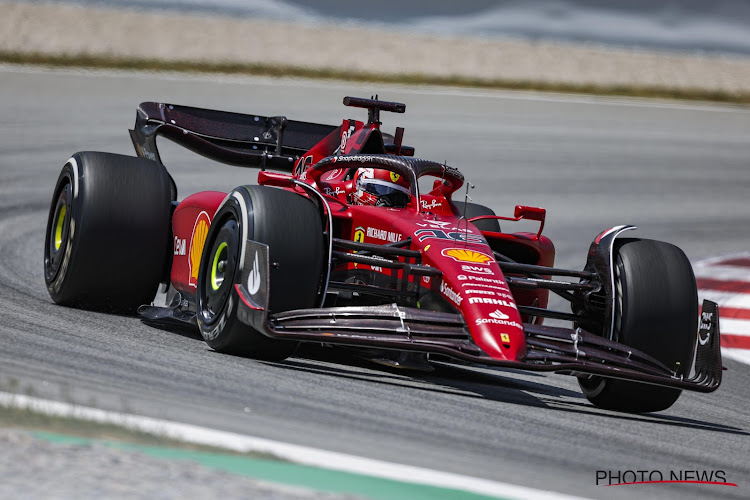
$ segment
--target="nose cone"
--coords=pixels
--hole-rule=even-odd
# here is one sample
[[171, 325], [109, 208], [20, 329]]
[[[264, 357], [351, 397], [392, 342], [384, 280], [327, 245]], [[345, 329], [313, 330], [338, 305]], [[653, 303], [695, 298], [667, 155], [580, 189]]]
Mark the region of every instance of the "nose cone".
[[443, 273], [439, 291], [442, 297], [460, 311], [475, 343], [490, 356], [497, 359], [517, 360], [525, 354], [525, 336], [521, 318], [512, 294], [487, 242], [476, 227], [465, 220], [443, 217], [437, 219], [430, 217], [407, 224], [405, 220], [396, 221], [394, 225], [404, 234], [411, 234], [412, 246], [421, 250], [424, 264], [437, 268]]

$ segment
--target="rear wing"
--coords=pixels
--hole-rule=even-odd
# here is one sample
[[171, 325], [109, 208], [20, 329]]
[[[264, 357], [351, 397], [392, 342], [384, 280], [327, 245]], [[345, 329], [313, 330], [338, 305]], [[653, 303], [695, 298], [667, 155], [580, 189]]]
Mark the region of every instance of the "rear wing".
[[144, 102], [139, 105], [134, 129], [129, 131], [136, 153], [140, 156], [162, 163], [156, 144], [156, 136], [162, 136], [196, 153], [215, 161], [235, 166], [279, 170], [291, 173], [298, 158], [325, 138], [332, 136], [332, 140], [339, 141], [340, 127], [328, 125], [289, 120], [284, 116], [268, 117], [220, 111], [154, 102]]

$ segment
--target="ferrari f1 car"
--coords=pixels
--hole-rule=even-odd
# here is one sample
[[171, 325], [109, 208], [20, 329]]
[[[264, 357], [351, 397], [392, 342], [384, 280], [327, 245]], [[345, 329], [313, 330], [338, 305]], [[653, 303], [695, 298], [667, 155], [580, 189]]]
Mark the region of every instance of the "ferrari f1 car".
[[[414, 158], [414, 148], [403, 145], [403, 127], [390, 134], [381, 131], [380, 113], [404, 113], [405, 104], [346, 96], [344, 105], [368, 109], [368, 122], [346, 119], [338, 126], [148, 102], [138, 106], [135, 127], [130, 133], [138, 158], [99, 152], [77, 152], [65, 164], [54, 189], [45, 242], [44, 273], [50, 296], [58, 304], [101, 310], [136, 311], [146, 323], [194, 325], [213, 350], [268, 360], [281, 360], [293, 354], [301, 342], [346, 346], [398, 366], [417, 367], [436, 360], [575, 375], [585, 396], [597, 407], [632, 412], [662, 411], [672, 405], [683, 390], [716, 391], [722, 375], [717, 304], [704, 300], [700, 313], [692, 267], [681, 249], [665, 242], [621, 237], [632, 225], [603, 230], [591, 244], [583, 271], [554, 268], [554, 245], [543, 233], [545, 209], [517, 205], [512, 217], [498, 216], [488, 208], [460, 199], [464, 178], [460, 171], [445, 164]], [[164, 137], [210, 159], [232, 165], [259, 168], [257, 185], [240, 186], [228, 192], [201, 191], [178, 202], [176, 184], [161, 162], [155, 138]], [[500, 227], [522, 219], [539, 222], [538, 232], [507, 232]], [[550, 291], [570, 302], [570, 311], [551, 310], [547, 307]], [[565, 321], [568, 328], [542, 325], [545, 318]]]

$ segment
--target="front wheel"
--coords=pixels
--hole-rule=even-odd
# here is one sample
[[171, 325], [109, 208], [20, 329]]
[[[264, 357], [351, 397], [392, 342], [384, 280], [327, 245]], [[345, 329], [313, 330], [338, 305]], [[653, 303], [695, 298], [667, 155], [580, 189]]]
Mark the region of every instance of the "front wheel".
[[[678, 375], [689, 376], [697, 335], [698, 310], [697, 289], [691, 264], [683, 252], [676, 246], [660, 241], [624, 238], [616, 240], [614, 251], [614, 269], [615, 281], [614, 340], [645, 352], [676, 371]], [[660, 411], [672, 407], [682, 390], [596, 376], [581, 376], [578, 383], [589, 401], [601, 408], [635, 413]]]
[[237, 314], [239, 297], [235, 289], [237, 282], [252, 288], [260, 285], [261, 279], [254, 277], [259, 271], [258, 254], [241, 259], [248, 240], [268, 245], [270, 266], [269, 274], [269, 313], [316, 307], [319, 302], [319, 293], [325, 262], [324, 234], [320, 214], [312, 202], [300, 195], [279, 189], [261, 186], [243, 186], [234, 190], [217, 213], [209, 230], [200, 263], [198, 281], [198, 321], [201, 332], [208, 345], [217, 351], [260, 359], [278, 361], [291, 356], [298, 347], [298, 342], [272, 339], [239, 321]]

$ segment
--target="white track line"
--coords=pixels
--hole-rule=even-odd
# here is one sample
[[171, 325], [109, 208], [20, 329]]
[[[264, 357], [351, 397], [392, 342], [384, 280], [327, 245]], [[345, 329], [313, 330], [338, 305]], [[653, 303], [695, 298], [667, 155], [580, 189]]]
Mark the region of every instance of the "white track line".
[[706, 278], [730, 281], [746, 281], [750, 286], [750, 268], [738, 266], [726, 266], [718, 265], [714, 266], [706, 265], [696, 265], [694, 268], [694, 273], [697, 278]]
[[745, 364], [750, 364], [750, 350], [745, 349], [733, 348], [728, 348], [722, 347], [721, 352], [723, 358], [727, 358], [735, 360], [741, 362]]
[[728, 334], [742, 336], [750, 336], [750, 320], [740, 320], [721, 317], [721, 307], [719, 308], [720, 326], [720, 334]]
[[693, 265], [698, 267], [705, 266], [721, 266], [723, 262], [740, 258], [746, 258], [750, 257], [750, 252], [745, 252], [743, 253], [732, 254], [713, 257], [711, 257], [697, 262]]
[[[750, 336], [750, 320], [721, 317], [721, 308], [729, 308], [750, 309], [750, 294], [707, 289], [698, 289], [699, 300], [707, 299], [714, 301], [719, 305], [720, 324], [720, 331], [722, 335]], [[694, 272], [697, 278], [709, 279], [723, 281], [729, 281], [750, 282], [750, 267], [746, 266], [728, 265], [724, 263], [734, 259], [750, 257], [750, 253], [744, 253], [714, 257], [697, 262], [693, 266]], [[732, 359], [750, 365], [750, 350], [741, 348], [734, 348], [722, 347], [721, 351], [724, 358]]]
[[54, 416], [73, 418], [100, 423], [119, 425], [129, 429], [197, 444], [208, 445], [241, 452], [251, 452], [270, 453], [282, 459], [305, 465], [405, 482], [462, 490], [479, 494], [518, 499], [565, 500], [582, 498], [489, 480], [418, 467], [399, 464], [334, 452], [181, 423], [75, 405], [16, 394], [0, 392], [0, 406], [23, 409]]
[[699, 300], [707, 299], [717, 303], [721, 308], [722, 306], [726, 307], [750, 309], [750, 294], [739, 294], [734, 292], [699, 289], [698, 292]]

